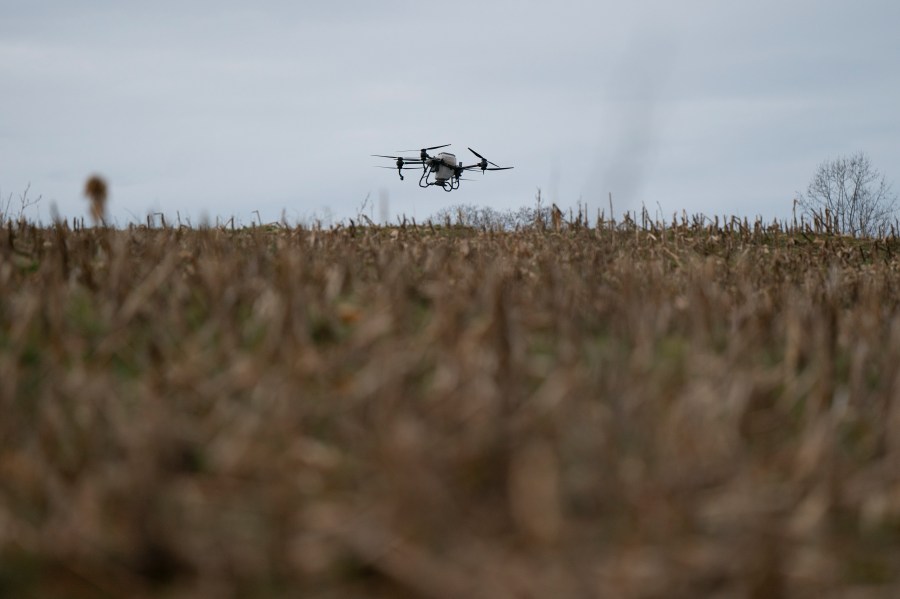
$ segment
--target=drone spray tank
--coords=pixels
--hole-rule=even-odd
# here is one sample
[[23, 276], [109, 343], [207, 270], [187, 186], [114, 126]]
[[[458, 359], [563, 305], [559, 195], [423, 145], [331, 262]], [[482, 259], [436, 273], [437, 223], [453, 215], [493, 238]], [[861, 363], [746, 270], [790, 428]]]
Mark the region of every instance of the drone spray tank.
[[457, 161], [454, 154], [443, 152], [436, 157], [435, 171], [435, 182], [439, 185], [451, 179], [455, 173], [457, 165]]

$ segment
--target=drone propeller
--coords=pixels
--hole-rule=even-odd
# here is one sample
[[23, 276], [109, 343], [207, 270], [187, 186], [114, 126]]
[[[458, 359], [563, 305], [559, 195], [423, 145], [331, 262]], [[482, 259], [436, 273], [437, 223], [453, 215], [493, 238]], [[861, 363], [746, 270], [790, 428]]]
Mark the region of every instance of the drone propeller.
[[422, 161], [416, 158], [408, 158], [399, 156], [379, 155], [371, 155], [374, 157], [380, 157], [387, 158], [395, 160], [400, 160], [406, 163], [421, 163]]
[[[442, 145], [425, 148], [420, 148], [420, 160], [424, 161], [430, 158], [429, 153], [428, 155], [428, 150], [433, 150], [442, 148], [447, 147], [452, 144], [446, 144]], [[412, 152], [416, 150], [405, 150], [399, 152]]]
[[[371, 156], [388, 158], [396, 161], [396, 167], [387, 167], [383, 166], [380, 168], [391, 168], [389, 169], [397, 168], [401, 181], [404, 180], [401, 170], [409, 170], [413, 168], [418, 168], [422, 161], [411, 158], [406, 158], [398, 156], [376, 155]], [[416, 165], [415, 166], [405, 167], [406, 164]]]
[[[435, 146], [426, 148], [422, 148], [418, 151], [424, 151], [438, 149], [450, 146], [452, 144], [445, 144], [443, 145]], [[406, 152], [413, 152], [417, 150], [412, 149], [414, 150], [407, 150], [397, 151], [401, 153]]]
[[[485, 170], [508, 170], [515, 167], [500, 167], [496, 164], [488, 160], [483, 156], [471, 148], [468, 148], [470, 152], [471, 152], [480, 159], [480, 162], [465, 168], [480, 168], [483, 174]], [[489, 168], [488, 165], [492, 165], [496, 168]]]
[[465, 165], [464, 170], [488, 170], [492, 171], [505, 170], [509, 170], [515, 167], [483, 167], [481, 163], [477, 163], [466, 167]]
[[469, 147], [468, 149], [475, 155], [479, 158], [480, 158], [483, 163], [490, 164], [496, 167], [499, 167], [499, 165], [487, 160], [480, 154], [476, 152], [476, 151]]
[[404, 170], [418, 170], [418, 166], [401, 166], [403, 167], [382, 166], [378, 165], [380, 166], [373, 166], [376, 168], [388, 169], [393, 170], [398, 170], [398, 168]]

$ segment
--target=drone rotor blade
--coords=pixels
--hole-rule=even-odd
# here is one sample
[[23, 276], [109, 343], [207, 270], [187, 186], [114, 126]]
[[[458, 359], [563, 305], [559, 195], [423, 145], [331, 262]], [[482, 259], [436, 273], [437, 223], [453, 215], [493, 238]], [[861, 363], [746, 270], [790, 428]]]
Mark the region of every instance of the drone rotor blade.
[[509, 170], [515, 168], [513, 167], [497, 167], [495, 168], [487, 168], [483, 170], [487, 170], [492, 171], [505, 170]]
[[370, 155], [376, 157], [380, 157], [392, 159], [394, 160], [401, 159], [406, 163], [421, 164], [422, 161], [418, 158], [407, 158], [398, 156], [378, 155]]
[[488, 160], [471, 148], [468, 148], [472, 153], [482, 160], [489, 164], [499, 168], [499, 165]]
[[441, 145], [432, 147], [418, 149], [408, 150], [397, 151], [401, 153], [406, 152], [412, 152], [424, 150], [431, 150], [438, 149], [450, 146], [452, 144], [443, 144], [445, 145]]
[[[398, 170], [398, 167], [394, 166], [386, 166], [376, 165], [378, 166], [374, 166], [374, 168], [378, 168], [394, 170]], [[408, 167], [404, 166], [401, 170], [418, 170], [417, 166], [412, 167]]]

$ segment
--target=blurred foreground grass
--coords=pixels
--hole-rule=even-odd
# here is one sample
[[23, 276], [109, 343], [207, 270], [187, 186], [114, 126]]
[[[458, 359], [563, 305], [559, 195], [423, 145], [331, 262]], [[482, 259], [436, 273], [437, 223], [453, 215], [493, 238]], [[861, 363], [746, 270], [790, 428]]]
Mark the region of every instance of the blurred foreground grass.
[[310, 229], [70, 229], [11, 224], [0, 233], [0, 597], [68, 597], [897, 597], [900, 585], [900, 243], [751, 229], [685, 226], [662, 230], [565, 229], [498, 232], [426, 227]]

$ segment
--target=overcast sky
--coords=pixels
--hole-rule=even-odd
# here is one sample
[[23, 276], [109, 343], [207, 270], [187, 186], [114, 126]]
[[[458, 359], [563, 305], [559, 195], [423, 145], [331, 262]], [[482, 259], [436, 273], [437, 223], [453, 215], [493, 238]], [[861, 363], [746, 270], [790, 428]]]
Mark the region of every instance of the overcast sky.
[[[533, 204], [536, 190], [565, 208], [585, 201], [593, 212], [607, 206], [612, 191], [616, 213], [646, 205], [651, 213], [679, 211], [783, 217], [822, 160], [863, 150], [896, 187], [900, 180], [900, 3], [887, 0], [805, 0], [612, 2], [559, 0], [554, 2], [355, 0], [329, 3], [213, 1], [129, 3], [107, 0], [58, 1], [0, 0], [0, 194], [15, 205], [26, 186], [43, 200], [30, 216], [49, 221], [51, 203], [66, 217], [87, 215], [82, 183], [90, 173], [101, 173], [111, 184], [111, 216], [120, 226], [153, 212], [254, 222], [257, 209], [263, 220], [355, 217], [368, 195], [367, 214], [379, 217], [379, 198], [386, 198], [391, 218], [402, 213], [421, 220], [451, 203], [509, 208]], [[456, 192], [417, 188], [414, 172], [403, 182], [371, 155], [446, 143], [468, 164], [470, 146], [492, 161], [516, 170], [474, 175]]]

